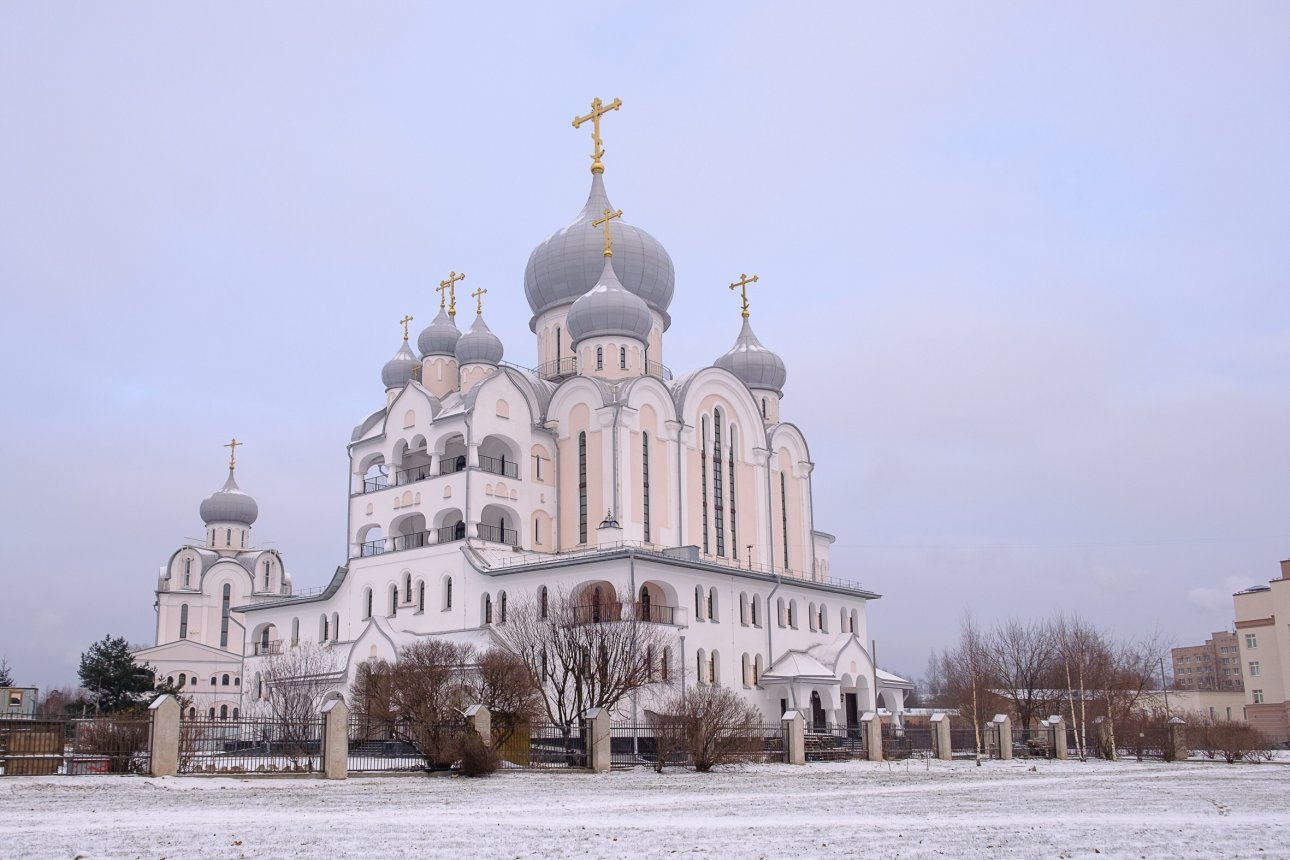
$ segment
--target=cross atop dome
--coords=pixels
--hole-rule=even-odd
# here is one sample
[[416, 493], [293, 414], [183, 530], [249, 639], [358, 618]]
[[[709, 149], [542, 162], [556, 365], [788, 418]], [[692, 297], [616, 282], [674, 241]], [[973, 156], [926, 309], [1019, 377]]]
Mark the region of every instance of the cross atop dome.
[[455, 318], [455, 283], [465, 279], [465, 273], [458, 273], [451, 271], [448, 280], [441, 281], [437, 290], [440, 294], [441, 302], [440, 306], [442, 311], [445, 305], [445, 292], [447, 292], [449, 298], [448, 307], [448, 315]]
[[575, 129], [579, 129], [584, 122], [591, 121], [593, 125], [593, 137], [594, 151], [591, 157], [593, 161], [591, 168], [591, 173], [604, 173], [604, 166], [601, 160], [605, 152], [600, 135], [600, 118], [608, 112], [618, 110], [622, 105], [621, 99], [615, 98], [613, 102], [606, 105], [598, 97], [593, 99], [591, 106], [591, 112], [584, 116], [574, 118], [572, 124]]
[[746, 288], [750, 284], [758, 282], [758, 276], [754, 275], [750, 277], [745, 274], [741, 274], [740, 280], [729, 285], [729, 289], [733, 290], [738, 289], [741, 291], [742, 304], [742, 317], [746, 320], [749, 316], [749, 305]]
[[230, 447], [230, 455], [229, 468], [231, 473], [235, 468], [235, 457], [236, 447], [246, 444], [238, 441], [235, 437], [231, 439], [230, 443], [226, 443], [223, 447]]
[[596, 227], [603, 225], [604, 229], [604, 247], [603, 256], [608, 258], [613, 256], [612, 249], [612, 239], [610, 229], [610, 222], [615, 219], [622, 218], [623, 212], [621, 209], [614, 211], [608, 207], [604, 211], [604, 217], [593, 221], [591, 226]]

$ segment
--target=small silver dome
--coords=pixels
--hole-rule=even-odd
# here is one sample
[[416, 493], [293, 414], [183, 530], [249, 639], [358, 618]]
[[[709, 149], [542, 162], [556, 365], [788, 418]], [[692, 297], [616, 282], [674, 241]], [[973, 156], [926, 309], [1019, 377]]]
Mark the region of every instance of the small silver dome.
[[730, 371], [750, 388], [772, 390], [781, 395], [787, 374], [783, 360], [776, 354], [763, 346], [752, 331], [749, 321], [745, 316], [741, 331], [733, 348], [714, 362], [715, 366]]
[[438, 314], [431, 324], [420, 333], [417, 340], [418, 348], [423, 358], [432, 355], [454, 355], [456, 345], [461, 335], [452, 317], [448, 315], [445, 309], [441, 308]]
[[[525, 293], [534, 317], [530, 327], [535, 326], [537, 316], [548, 309], [575, 301], [595, 287], [603, 268], [603, 231], [592, 227], [591, 222], [602, 217], [606, 209], [613, 209], [607, 197], [601, 174], [593, 174], [591, 191], [587, 203], [572, 223], [544, 239], [532, 252], [525, 271]], [[613, 267], [621, 285], [644, 300], [648, 306], [662, 315], [665, 330], [670, 324], [667, 309], [673, 296], [675, 278], [672, 260], [662, 245], [645, 231], [617, 219], [610, 224], [613, 250]]]
[[250, 527], [258, 517], [258, 506], [254, 499], [240, 490], [234, 479], [233, 470], [230, 469], [228, 478], [222, 488], [204, 499], [200, 504], [199, 513], [204, 523], [208, 525], [214, 523], [233, 523]]
[[574, 345], [587, 338], [614, 335], [631, 337], [644, 342], [652, 329], [653, 321], [648, 305], [640, 298], [627, 290], [621, 285], [611, 264], [612, 258], [604, 258], [603, 270], [598, 284], [573, 304], [566, 317], [566, 328]]
[[504, 352], [501, 340], [485, 325], [482, 315], [478, 315], [471, 327], [458, 341], [455, 350], [455, 355], [459, 364], [478, 363], [497, 365], [501, 360]]
[[387, 390], [401, 387], [413, 379], [415, 368], [419, 365], [419, 361], [409, 348], [407, 341], [403, 341], [396, 355], [384, 365], [381, 376], [383, 384]]

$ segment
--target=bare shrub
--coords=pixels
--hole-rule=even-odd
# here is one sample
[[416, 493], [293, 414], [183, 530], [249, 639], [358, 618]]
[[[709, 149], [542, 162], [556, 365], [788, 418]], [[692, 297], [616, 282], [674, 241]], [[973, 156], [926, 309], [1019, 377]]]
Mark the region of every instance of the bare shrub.
[[489, 708], [494, 749], [503, 749], [522, 728], [532, 723], [543, 712], [542, 696], [524, 661], [504, 649], [491, 648], [478, 658], [470, 687], [474, 702]]
[[75, 749], [78, 754], [87, 754], [108, 757], [109, 773], [139, 773], [145, 771], [142, 756], [149, 740], [149, 725], [146, 713], [126, 712], [117, 716], [90, 719], [77, 722], [75, 733]]
[[763, 754], [763, 739], [760, 726], [760, 713], [729, 688], [715, 685], [696, 685], [673, 697], [663, 713], [650, 714], [650, 724], [658, 743], [655, 769], [660, 772], [671, 754], [680, 750], [686, 751], [695, 769], [700, 772], [708, 772], [717, 765], [743, 763], [760, 760]]
[[474, 777], [492, 774], [499, 768], [501, 760], [499, 753], [491, 746], [485, 743], [475, 731], [469, 731], [461, 736], [459, 748], [460, 772], [466, 776]]

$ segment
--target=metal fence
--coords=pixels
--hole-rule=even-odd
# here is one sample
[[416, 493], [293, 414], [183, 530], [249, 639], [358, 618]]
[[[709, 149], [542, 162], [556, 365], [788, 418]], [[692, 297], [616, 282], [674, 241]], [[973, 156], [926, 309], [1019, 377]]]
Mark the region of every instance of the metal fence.
[[[661, 757], [665, 766], [694, 767], [694, 746], [683, 727], [651, 723], [611, 725], [610, 730], [611, 768], [619, 769], [639, 767], [657, 767]], [[732, 755], [740, 761], [766, 762], [783, 760], [783, 737], [781, 724], [721, 727], [711, 728], [706, 739], [710, 748], [722, 755]]]
[[804, 751], [807, 762], [826, 761], [836, 761], [867, 758], [868, 752], [865, 728], [859, 724], [847, 725], [822, 724], [824, 725], [808, 726], [804, 738]]
[[76, 775], [146, 773], [149, 768], [150, 721], [147, 716], [136, 713], [92, 718], [38, 717], [0, 720], [0, 775], [44, 775], [61, 774]]
[[466, 732], [474, 732], [464, 720], [413, 728], [368, 719], [360, 715], [351, 715], [348, 732], [348, 772], [414, 772], [448, 767], [460, 749], [460, 740]]
[[243, 718], [236, 720], [184, 719], [180, 725], [178, 768], [180, 774], [303, 773], [315, 773], [321, 769], [322, 719], [317, 717], [294, 719], [267, 719]]
[[508, 738], [503, 739], [498, 749], [501, 756], [503, 768], [562, 769], [588, 767], [585, 727], [579, 724], [564, 726], [548, 723], [533, 723], [517, 726]]
[[977, 755], [978, 745], [976, 731], [971, 728], [951, 728], [950, 732], [951, 752], [953, 758], [973, 758]]
[[897, 732], [884, 725], [883, 744], [883, 755], [885, 759], [900, 759], [914, 757], [930, 757], [936, 754], [934, 733], [931, 729], [907, 727]]

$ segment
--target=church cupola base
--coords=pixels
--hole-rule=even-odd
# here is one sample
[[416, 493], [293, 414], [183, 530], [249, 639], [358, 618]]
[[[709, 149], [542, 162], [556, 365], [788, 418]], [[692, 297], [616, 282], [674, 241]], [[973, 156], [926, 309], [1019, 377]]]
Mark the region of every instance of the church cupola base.
[[231, 554], [243, 551], [249, 546], [249, 527], [241, 524], [229, 523], [208, 523], [206, 529], [206, 547], [222, 554]]
[[640, 341], [631, 338], [600, 337], [586, 339], [578, 344], [576, 351], [580, 374], [597, 377], [611, 381], [617, 381], [641, 376], [646, 374], [645, 350]]
[[460, 378], [458, 365], [455, 357], [443, 355], [431, 355], [422, 359], [421, 384], [433, 394], [441, 399], [457, 389]]
[[774, 390], [764, 389], [750, 389], [765, 424], [772, 425], [780, 423], [780, 394]]

